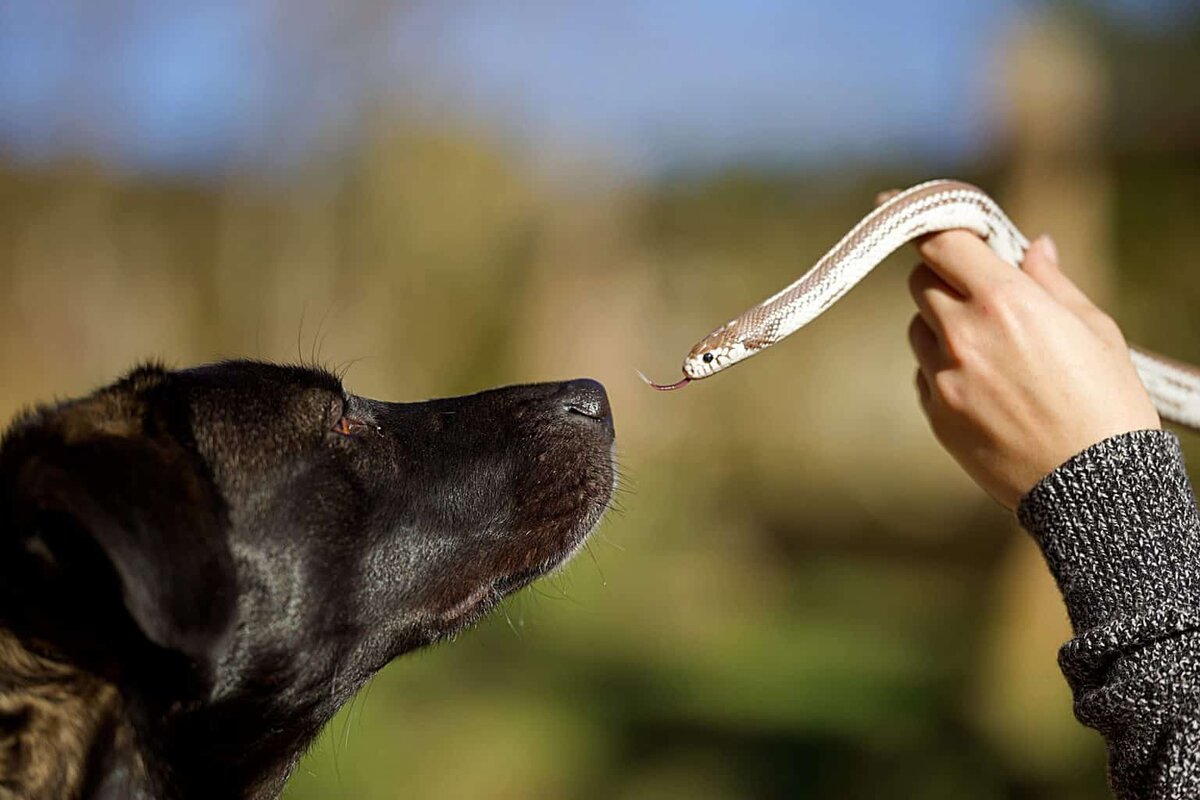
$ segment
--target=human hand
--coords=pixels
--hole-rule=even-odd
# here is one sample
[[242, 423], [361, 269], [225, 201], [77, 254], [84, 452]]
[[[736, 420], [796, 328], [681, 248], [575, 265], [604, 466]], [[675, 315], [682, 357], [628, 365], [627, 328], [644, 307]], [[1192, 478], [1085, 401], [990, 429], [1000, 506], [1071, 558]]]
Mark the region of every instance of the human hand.
[[1128, 347], [1117, 324], [1089, 300], [1059, 269], [1057, 251], [1048, 236], [1033, 242], [1019, 271], [1003, 261], [977, 236], [960, 230], [928, 236], [916, 245], [923, 261], [910, 275], [910, 289], [919, 310], [909, 327], [909, 339], [919, 365], [917, 381], [921, 405], [939, 442], [983, 489], [1011, 511], [1039, 480], [1074, 455], [1107, 437], [1135, 430], [1162, 427], [1158, 415], [1130, 360]]

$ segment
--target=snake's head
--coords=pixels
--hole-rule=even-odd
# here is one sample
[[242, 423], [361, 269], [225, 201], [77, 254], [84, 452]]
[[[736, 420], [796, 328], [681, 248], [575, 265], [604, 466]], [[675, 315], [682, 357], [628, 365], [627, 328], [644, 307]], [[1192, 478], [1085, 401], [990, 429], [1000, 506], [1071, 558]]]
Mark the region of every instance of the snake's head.
[[692, 381], [707, 377], [746, 358], [756, 352], [740, 339], [737, 321], [732, 321], [709, 334], [688, 353], [683, 364], [683, 378], [676, 383], [668, 384], [655, 383], [639, 372], [643, 381], [653, 388], [660, 391], [671, 391], [682, 388]]
[[688, 354], [683, 363], [683, 372], [688, 378], [695, 380], [707, 377], [742, 360], [752, 354], [739, 339], [734, 323], [729, 323], [713, 331], [694, 347]]

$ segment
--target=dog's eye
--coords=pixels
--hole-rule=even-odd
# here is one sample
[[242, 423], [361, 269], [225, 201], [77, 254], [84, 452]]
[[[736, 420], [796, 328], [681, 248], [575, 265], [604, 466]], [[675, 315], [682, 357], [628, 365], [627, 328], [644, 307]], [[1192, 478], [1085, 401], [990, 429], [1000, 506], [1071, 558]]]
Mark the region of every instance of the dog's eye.
[[363, 422], [347, 415], [342, 415], [332, 429], [332, 432], [347, 436], [355, 435], [363, 432], [367, 430], [368, 426]]

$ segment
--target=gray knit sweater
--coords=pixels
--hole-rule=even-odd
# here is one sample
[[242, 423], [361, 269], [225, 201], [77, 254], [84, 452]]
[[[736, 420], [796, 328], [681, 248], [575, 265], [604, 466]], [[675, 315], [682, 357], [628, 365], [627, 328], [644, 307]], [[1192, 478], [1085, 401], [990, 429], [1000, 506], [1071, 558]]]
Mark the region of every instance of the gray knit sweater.
[[1059, 663], [1073, 691], [1076, 715], [1081, 722], [1098, 730], [1108, 742], [1110, 784], [1120, 800], [1200, 797], [1200, 518], [1177, 438], [1164, 431], [1139, 431], [1108, 439], [1080, 453], [1042, 480], [1023, 500], [1018, 510], [1020, 522], [1037, 540], [1064, 597], [1076, 637], [1060, 650]]

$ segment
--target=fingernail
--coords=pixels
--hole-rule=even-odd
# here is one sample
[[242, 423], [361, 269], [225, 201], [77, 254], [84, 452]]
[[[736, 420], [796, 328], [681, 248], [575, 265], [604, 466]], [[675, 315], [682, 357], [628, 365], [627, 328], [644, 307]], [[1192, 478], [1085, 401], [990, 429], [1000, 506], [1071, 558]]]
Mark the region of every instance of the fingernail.
[[1039, 237], [1038, 241], [1044, 253], [1055, 266], [1059, 266], [1059, 254], [1056, 244], [1051, 236], [1047, 234], [1044, 234]]

